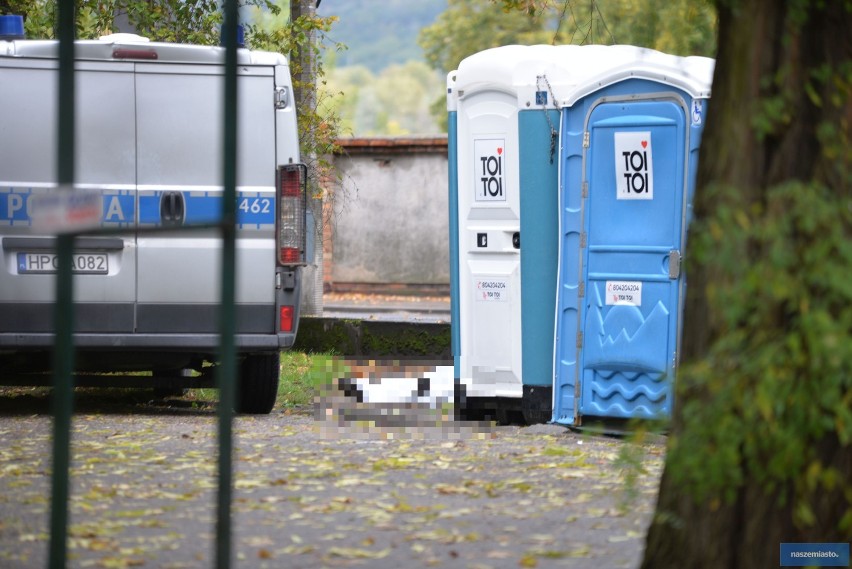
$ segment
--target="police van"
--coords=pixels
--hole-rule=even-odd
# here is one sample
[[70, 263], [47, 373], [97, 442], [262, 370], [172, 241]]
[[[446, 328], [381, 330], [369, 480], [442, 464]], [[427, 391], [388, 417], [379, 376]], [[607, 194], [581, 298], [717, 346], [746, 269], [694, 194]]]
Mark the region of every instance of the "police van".
[[[74, 192], [100, 195], [100, 226], [112, 230], [76, 238], [73, 259], [76, 363], [79, 372], [148, 371], [152, 385], [180, 387], [210, 379], [219, 343], [221, 239], [217, 226], [222, 206], [223, 104], [224, 48], [160, 43], [129, 33], [76, 42], [76, 170]], [[277, 396], [280, 351], [293, 345], [298, 326], [301, 268], [305, 261], [306, 169], [300, 162], [298, 134], [288, 62], [283, 55], [238, 48], [238, 126], [235, 341], [239, 357], [238, 412], [269, 413]], [[0, 39], [0, 283], [0, 384], [14, 373], [46, 372], [53, 343], [53, 308], [57, 262], [55, 238], [33, 226], [33, 202], [57, 190], [57, 41]]]

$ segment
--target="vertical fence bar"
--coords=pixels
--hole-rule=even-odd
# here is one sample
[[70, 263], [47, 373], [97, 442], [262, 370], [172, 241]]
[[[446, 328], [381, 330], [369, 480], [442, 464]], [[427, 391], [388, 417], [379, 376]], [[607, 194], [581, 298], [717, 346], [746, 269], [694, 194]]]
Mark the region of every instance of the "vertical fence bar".
[[54, 312], [54, 327], [56, 335], [53, 364], [54, 370], [54, 386], [52, 404], [53, 416], [53, 452], [51, 481], [52, 485], [51, 500], [49, 565], [50, 569], [62, 569], [66, 566], [70, 455], [71, 438], [70, 434], [73, 409], [73, 389], [72, 378], [74, 353], [72, 332], [74, 315], [72, 296], [72, 283], [71, 262], [74, 239], [71, 235], [59, 235], [57, 246], [58, 263], [57, 284], [57, 299]]
[[[73, 327], [74, 314], [73, 301], [72, 257], [74, 242], [74, 235], [59, 235], [57, 242], [58, 267], [56, 283], [56, 301], [54, 313], [55, 344], [53, 365], [54, 369], [53, 414], [53, 448], [49, 559], [48, 564], [50, 569], [62, 569], [66, 566], [71, 428], [71, 420], [73, 409], [73, 393], [72, 374], [74, 366]], [[73, 191], [75, 148], [74, 144], [75, 112], [74, 54], [75, 24], [74, 3], [70, 0], [60, 0], [57, 7], [58, 13], [59, 60], [57, 99], [58, 116], [57, 171], [58, 192]]]
[[235, 400], [235, 375], [236, 369], [234, 336], [235, 328], [234, 306], [235, 298], [235, 275], [236, 187], [237, 133], [237, 25], [238, 13], [236, 0], [226, 0], [224, 7], [224, 19], [223, 32], [225, 40], [223, 179], [222, 256], [220, 331], [220, 362], [218, 378], [220, 397], [218, 416], [219, 420], [218, 489], [216, 540], [216, 568], [226, 569], [230, 567], [231, 543], [232, 454], [233, 450], [232, 427], [232, 416]]

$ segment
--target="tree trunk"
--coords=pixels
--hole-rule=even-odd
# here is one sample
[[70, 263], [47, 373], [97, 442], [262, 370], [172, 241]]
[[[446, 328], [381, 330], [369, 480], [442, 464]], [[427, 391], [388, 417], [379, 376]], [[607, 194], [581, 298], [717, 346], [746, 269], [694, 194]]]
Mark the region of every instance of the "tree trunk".
[[[307, 259], [308, 263], [302, 270], [301, 311], [302, 315], [321, 316], [323, 312], [323, 283], [324, 279], [323, 246], [323, 209], [321, 193], [317, 188], [318, 180], [309, 178], [309, 208], [312, 214], [306, 230], [314, 232], [314, 258]], [[317, 56], [315, 51], [316, 33], [311, 29], [306, 35], [305, 44], [301, 46], [290, 56], [296, 70], [293, 77], [296, 108], [304, 115], [315, 110], [317, 105], [317, 90], [316, 86], [317, 68]], [[291, 0], [290, 5], [291, 20], [294, 22], [301, 17], [315, 18], [316, 12], [317, 0]], [[310, 168], [317, 162], [317, 156], [303, 152], [301, 158]], [[316, 136], [314, 130], [309, 128], [303, 135], [312, 139]]]
[[[296, 103], [298, 108], [314, 108], [316, 104], [316, 54], [314, 50], [314, 45], [316, 41], [315, 32], [311, 31], [306, 35], [305, 44], [298, 47], [295, 53], [291, 54], [292, 63], [297, 72], [293, 78]], [[315, 0], [294, 0], [289, 3], [291, 19], [294, 23], [300, 17], [314, 17], [316, 13]]]
[[[702, 143], [694, 208], [695, 220], [709, 219], [722, 204], [747, 214], [749, 204], [763, 203], [768, 188], [788, 181], [819, 182], [831, 188], [838, 197], [838, 208], [849, 203], [849, 162], [848, 131], [852, 116], [849, 89], [849, 68], [852, 57], [852, 14], [847, 1], [719, 0], [718, 50], [712, 97]], [[794, 511], [789, 500], [781, 506], [779, 492], [790, 490], [790, 483], [768, 491], [749, 475], [750, 466], [745, 466], [743, 482], [733, 490], [733, 500], [717, 498], [698, 503], [679, 483], [669, 459], [661, 483], [657, 512], [647, 538], [643, 568], [744, 568], [779, 567], [780, 542], [849, 542], [849, 536], [837, 529], [848, 505], [841, 492], [828, 492], [810, 504], [816, 516], [816, 523], [804, 529], [794, 522]], [[684, 364], [700, 361], [725, 332], [719, 309], [706, 292], [710, 282], [716, 287], [732, 286], [732, 270], [721, 271], [700, 261], [688, 260], [690, 286], [685, 305], [683, 355]], [[852, 449], [832, 434], [815, 443], [822, 465], [832, 465], [848, 477], [852, 471]], [[804, 85], [828, 64], [842, 69], [845, 64], [845, 88], [838, 89], [845, 102], [830, 105], [832, 82], [826, 82], [824, 92], [806, 92]], [[846, 142], [837, 153], [827, 146], [818, 129], [823, 123], [836, 126]], [[678, 392], [679, 401], [694, 397], [706, 402], [709, 395], [700, 385], [689, 392]], [[676, 405], [671, 439], [683, 434], [684, 420]], [[758, 258], [762, 251], [745, 249], [741, 253], [743, 267]], [[696, 456], [711, 452], [709, 446], [688, 450]], [[779, 313], [776, 325], [784, 327], [786, 315]], [[796, 401], [797, 405], [814, 405], [814, 401]]]

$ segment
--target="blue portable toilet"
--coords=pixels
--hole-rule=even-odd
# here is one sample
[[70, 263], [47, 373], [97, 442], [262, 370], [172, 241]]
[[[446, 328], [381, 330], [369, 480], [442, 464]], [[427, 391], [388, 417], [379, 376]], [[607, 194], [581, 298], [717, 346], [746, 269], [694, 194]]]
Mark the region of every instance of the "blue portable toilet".
[[521, 410], [528, 422], [546, 422], [552, 418], [553, 344], [558, 256], [558, 186], [560, 113], [555, 96], [568, 73], [557, 50], [550, 46], [507, 46], [479, 52], [463, 60], [457, 70], [447, 75], [452, 337], [456, 376], [466, 386], [468, 401], [472, 406], [477, 399], [494, 401], [498, 407]]
[[554, 353], [553, 422], [577, 427], [594, 417], [607, 419], [668, 418], [672, 413], [674, 376], [678, 360], [685, 281], [681, 266], [694, 191], [698, 151], [709, 99], [714, 60], [701, 57], [678, 57], [631, 46], [563, 46], [565, 57], [571, 60], [573, 87], [560, 91], [561, 123], [559, 210], [559, 262]]

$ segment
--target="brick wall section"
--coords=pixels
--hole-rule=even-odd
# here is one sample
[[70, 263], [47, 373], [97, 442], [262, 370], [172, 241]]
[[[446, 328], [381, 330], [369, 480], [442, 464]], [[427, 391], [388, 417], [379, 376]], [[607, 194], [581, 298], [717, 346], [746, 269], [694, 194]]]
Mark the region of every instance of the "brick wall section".
[[342, 154], [353, 156], [375, 154], [401, 155], [408, 154], [418, 155], [425, 154], [440, 154], [446, 157], [448, 148], [448, 140], [446, 136], [432, 136], [428, 137], [394, 137], [372, 138], [342, 138], [337, 141], [342, 150]]
[[445, 288], [449, 281], [448, 253], [447, 168], [447, 136], [424, 136], [418, 137], [347, 138], [337, 140], [342, 151], [333, 157], [334, 164], [342, 174], [349, 200], [345, 205], [338, 204], [334, 212], [327, 211], [323, 242], [325, 290], [364, 286]]

